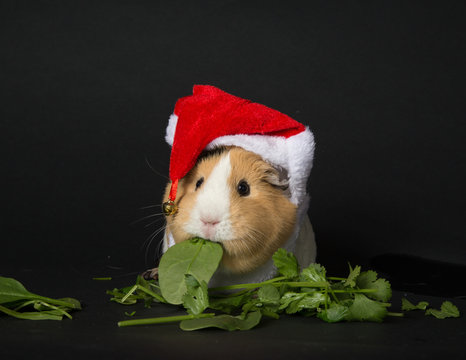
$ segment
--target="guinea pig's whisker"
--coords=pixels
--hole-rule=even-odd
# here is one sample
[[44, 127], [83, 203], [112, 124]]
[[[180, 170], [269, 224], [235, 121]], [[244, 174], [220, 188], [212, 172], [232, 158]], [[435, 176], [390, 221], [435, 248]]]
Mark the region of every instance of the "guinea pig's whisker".
[[[145, 252], [145, 257], [146, 265], [147, 267], [147, 260], [150, 246], [152, 243], [152, 242], [156, 237], [159, 234], [164, 230], [165, 230], [166, 226], [165, 225], [160, 228], [161, 229], [156, 230], [152, 235], [151, 233], [150, 239], [147, 245]], [[158, 246], [160, 246], [159, 244]]]
[[160, 219], [156, 219], [156, 220], [151, 222], [144, 226], [146, 228], [152, 225], [161, 221], [166, 220], [163, 218], [158, 218]]
[[166, 226], [167, 225], [163, 225], [163, 226], [157, 229], [148, 236], [142, 245], [141, 248], [147, 245], [147, 247], [149, 247], [151, 242], [152, 242], [154, 238], [164, 230], [165, 230]]
[[155, 205], [150, 205], [139, 208], [141, 210], [142, 210], [155, 207], [161, 207], [161, 205], [159, 204], [153, 204]]
[[136, 220], [129, 224], [132, 225], [133, 225], [137, 223], [153, 217], [160, 216], [164, 214], [162, 213], [155, 213], [157, 214], [152, 214], [144, 217], [140, 219]]
[[157, 263], [163, 254], [163, 241], [159, 241], [159, 242], [155, 250], [154, 257], [157, 261]]
[[170, 179], [165, 175], [155, 170], [151, 164], [150, 163], [147, 157], [145, 157], [146, 164], [147, 164], [150, 169], [151, 169], [153, 173], [157, 175], [162, 177], [167, 180], [170, 181]]

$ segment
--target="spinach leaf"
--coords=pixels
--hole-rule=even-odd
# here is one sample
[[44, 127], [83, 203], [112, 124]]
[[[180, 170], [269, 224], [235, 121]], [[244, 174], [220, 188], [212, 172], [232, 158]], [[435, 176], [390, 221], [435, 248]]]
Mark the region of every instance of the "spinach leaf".
[[30, 299], [34, 299], [38, 297], [38, 296], [26, 290], [26, 289], [21, 283], [16, 280], [12, 278], [2, 277], [0, 275], [0, 304], [10, 303], [19, 300]]
[[239, 330], [248, 330], [258, 325], [260, 321], [262, 316], [258, 310], [254, 312], [248, 313], [245, 317], [241, 316], [221, 315], [208, 318], [200, 318], [189, 320], [181, 321], [180, 326], [181, 329], [187, 331], [197, 330], [212, 327], [230, 331]]
[[[0, 276], [0, 312], [10, 316], [22, 319], [37, 320], [60, 320], [65, 316], [71, 319], [70, 310], [81, 310], [81, 305], [77, 299], [70, 298], [54, 299], [38, 295], [30, 292], [18, 281], [14, 279]], [[18, 311], [27, 308], [31, 308], [37, 311]]]
[[159, 282], [162, 295], [169, 304], [182, 304], [184, 295], [187, 291], [185, 279], [185, 274], [191, 274], [200, 282], [204, 281], [207, 284], [219, 265], [223, 252], [221, 245], [202, 239], [192, 239], [178, 244], [168, 249], [166, 253], [162, 256], [159, 267]]

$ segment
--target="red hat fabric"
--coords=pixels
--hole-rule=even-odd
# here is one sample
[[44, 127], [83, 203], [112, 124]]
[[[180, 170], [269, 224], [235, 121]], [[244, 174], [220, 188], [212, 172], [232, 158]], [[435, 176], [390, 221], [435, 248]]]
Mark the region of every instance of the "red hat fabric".
[[[203, 85], [195, 85], [193, 89], [193, 95], [179, 99], [176, 104], [174, 113], [178, 118], [170, 160], [170, 178], [173, 183], [185, 176], [194, 165], [198, 157], [210, 142], [222, 136], [240, 134], [282, 136], [286, 138], [296, 134], [304, 130], [304, 126], [286, 115], [262, 105], [229, 94], [213, 86]], [[171, 194], [173, 201], [175, 194]]]
[[[241, 140], [244, 136], [256, 138], [263, 136], [286, 140], [306, 131], [310, 133], [305, 126], [286, 115], [260, 104], [231, 95], [213, 86], [205, 85], [195, 85], [193, 89], [193, 95], [181, 98], [176, 103], [174, 113], [170, 119], [166, 139], [172, 146], [170, 162], [170, 178], [172, 182], [172, 189], [170, 193], [170, 200], [175, 201], [178, 180], [184, 177], [195, 164], [202, 151], [218, 140], [234, 136]], [[224, 145], [242, 145], [231, 141]], [[308, 162], [312, 163], [312, 154]], [[313, 154], [313, 137], [312, 140], [312, 152]], [[255, 152], [254, 149], [246, 149]]]

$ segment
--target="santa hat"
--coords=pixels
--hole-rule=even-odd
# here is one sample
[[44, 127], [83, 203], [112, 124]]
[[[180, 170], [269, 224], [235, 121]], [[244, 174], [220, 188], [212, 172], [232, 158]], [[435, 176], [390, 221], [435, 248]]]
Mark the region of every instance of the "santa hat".
[[[213, 86], [203, 85], [195, 85], [193, 89], [193, 95], [181, 98], [177, 102], [173, 113], [170, 117], [165, 140], [172, 146], [169, 173], [172, 183], [168, 203], [164, 203], [164, 210], [168, 216], [171, 211], [176, 211], [174, 204], [176, 196], [178, 181], [186, 175], [193, 167], [202, 151], [221, 146], [237, 146], [259, 155], [273, 166], [286, 171], [289, 183], [290, 201], [300, 208], [307, 207], [307, 201], [306, 184], [311, 170], [315, 145], [313, 135], [308, 128], [284, 114], [260, 104], [231, 95]], [[168, 204], [169, 211], [165, 209]]]

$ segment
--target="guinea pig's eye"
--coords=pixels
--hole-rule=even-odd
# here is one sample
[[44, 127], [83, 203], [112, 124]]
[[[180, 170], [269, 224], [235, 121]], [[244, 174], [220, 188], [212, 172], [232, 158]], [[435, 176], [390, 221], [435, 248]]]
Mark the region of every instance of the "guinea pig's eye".
[[241, 196], [248, 196], [250, 192], [250, 188], [248, 183], [244, 180], [242, 180], [238, 183], [237, 190], [238, 194]]
[[204, 181], [204, 178], [202, 177], [199, 179], [198, 179], [197, 183], [196, 181], [195, 190], [196, 190], [201, 186]]

